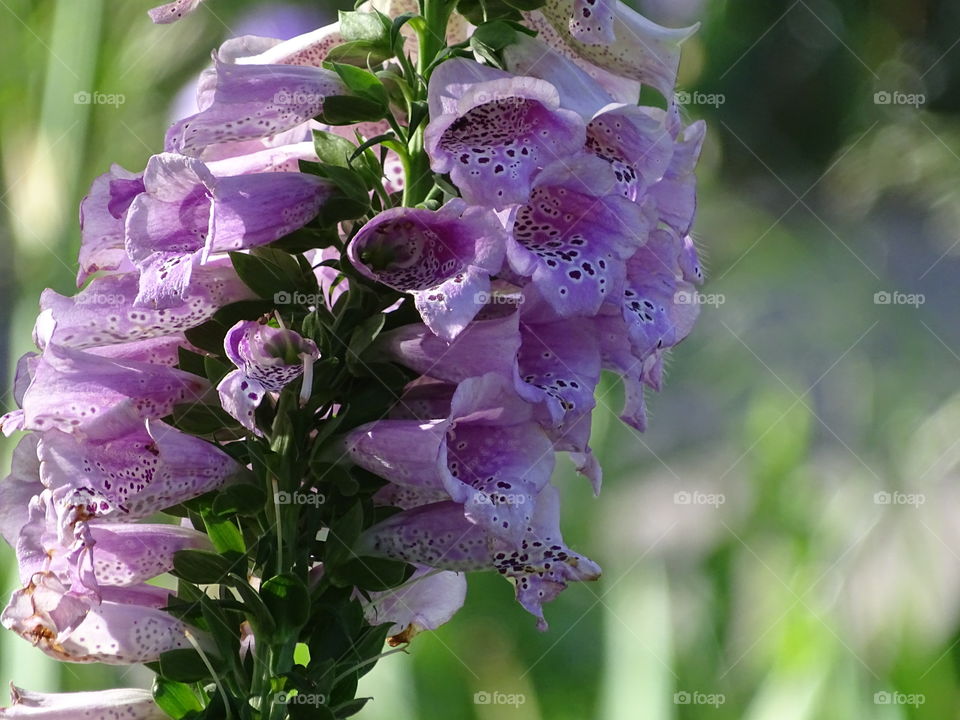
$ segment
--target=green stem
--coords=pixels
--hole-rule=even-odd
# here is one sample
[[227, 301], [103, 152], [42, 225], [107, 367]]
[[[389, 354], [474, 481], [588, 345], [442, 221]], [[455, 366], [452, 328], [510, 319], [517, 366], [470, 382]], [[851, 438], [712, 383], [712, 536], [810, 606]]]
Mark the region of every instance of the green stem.
[[[419, 81], [416, 86], [418, 101], [425, 101], [426, 97], [431, 65], [438, 55], [446, 46], [446, 28], [454, 5], [450, 0], [421, 0], [421, 13], [422, 21], [415, 24], [418, 41], [417, 73]], [[424, 120], [411, 134], [408, 141], [408, 159], [404, 166], [406, 181], [403, 196], [403, 205], [412, 206], [423, 201], [434, 187], [428, 158], [423, 148]], [[413, 102], [408, 111], [408, 117], [413, 117]]]

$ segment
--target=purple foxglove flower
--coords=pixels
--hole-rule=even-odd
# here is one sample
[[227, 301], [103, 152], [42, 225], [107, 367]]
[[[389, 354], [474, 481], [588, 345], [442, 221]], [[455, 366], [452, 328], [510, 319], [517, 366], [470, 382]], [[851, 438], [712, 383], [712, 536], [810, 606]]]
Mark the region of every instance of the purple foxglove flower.
[[175, 22], [179, 20], [186, 15], [191, 13], [199, 7], [203, 0], [176, 0], [157, 7], [148, 12], [153, 22], [157, 24], [167, 24]]
[[643, 209], [617, 192], [618, 182], [611, 164], [586, 154], [552, 165], [537, 176], [529, 203], [514, 209], [507, 255], [511, 268], [521, 276], [528, 277], [547, 302], [563, 317], [595, 315], [606, 300], [616, 297], [621, 291], [625, 271], [624, 263], [646, 240], [650, 224]]
[[321, 113], [326, 97], [349, 94], [336, 72], [316, 67], [274, 64], [240, 64], [223, 62], [215, 53], [216, 85], [209, 102], [201, 99], [201, 111], [174, 124], [167, 133], [165, 146], [168, 151], [197, 155], [207, 146], [227, 142], [265, 138], [296, 127]]
[[486, 208], [470, 207], [461, 199], [453, 199], [437, 211], [407, 208], [394, 208], [381, 213], [361, 228], [348, 247], [349, 258], [361, 273], [398, 291], [411, 293], [426, 325], [440, 337], [451, 339], [464, 330], [480, 309], [490, 286], [490, 276], [498, 272], [503, 264], [506, 234], [495, 214]]
[[189, 647], [184, 623], [162, 610], [151, 607], [106, 601], [95, 604], [71, 596], [64, 585], [52, 573], [36, 573], [27, 587], [14, 592], [0, 619], [4, 627], [15, 632], [54, 659], [70, 662], [86, 663], [97, 662], [116, 665], [136, 664], [156, 661], [163, 652]]
[[144, 173], [145, 192], [136, 197], [129, 210], [126, 221], [126, 251], [140, 272], [140, 290], [136, 305], [168, 308], [182, 304], [189, 293], [188, 289], [194, 269], [212, 255], [267, 244], [302, 226], [314, 217], [330, 192], [330, 184], [315, 176], [299, 173], [262, 173], [216, 178], [200, 160], [166, 153], [151, 158]]
[[[404, 326], [382, 334], [378, 342], [379, 347], [393, 359], [418, 373], [450, 383], [458, 383], [468, 378], [494, 372], [510, 379], [517, 375], [517, 355], [520, 349], [519, 314], [514, 307], [500, 306], [493, 309], [504, 311], [489, 316], [486, 308], [452, 341], [445, 340], [432, 333], [427, 326], [419, 323]], [[524, 393], [519, 386], [518, 392]]]
[[673, 140], [666, 126], [666, 114], [658, 109], [627, 105], [613, 104], [604, 108], [591, 119], [587, 126], [587, 150], [612, 164], [622, 195], [638, 202], [647, 188], [663, 178], [668, 169], [673, 152]]
[[12, 706], [0, 709], [0, 720], [14, 720], [31, 718], [35, 720], [112, 720], [165, 720], [167, 716], [154, 702], [150, 691], [138, 689], [117, 689], [89, 692], [59, 693], [44, 693], [27, 691], [11, 685], [11, 696]]
[[80, 207], [81, 244], [79, 256], [78, 288], [92, 274], [99, 271], [132, 270], [133, 266], [126, 256], [124, 245], [124, 220], [128, 209], [134, 198], [144, 190], [142, 177], [114, 164], [108, 173], [100, 176], [94, 181], [88, 194], [83, 200]]
[[157, 309], [133, 307], [139, 291], [139, 279], [137, 273], [123, 273], [95, 278], [88, 286], [73, 297], [67, 297], [48, 289], [43, 292], [40, 303], [41, 312], [34, 338], [42, 349], [49, 341], [64, 346], [82, 349], [174, 335], [204, 322], [225, 305], [254, 297], [253, 292], [239, 279], [228, 260], [197, 267], [191, 275], [189, 293], [183, 305], [166, 309]]
[[[582, 59], [617, 76], [655, 87], [665, 98], [672, 98], [680, 57], [680, 44], [697, 30], [698, 25], [680, 29], [665, 28], [650, 21], [622, 2], [613, 3], [612, 42], [597, 44], [571, 34], [575, 3], [584, 4], [586, 0], [549, 0], [541, 9], [527, 14], [527, 24], [539, 31], [548, 25], [554, 32], [541, 32], [540, 38], [549, 44], [558, 44], [560, 50], [572, 51]], [[608, 17], [603, 24], [609, 29], [610, 22]], [[611, 34], [601, 30], [606, 40]]]
[[394, 646], [411, 641], [414, 636], [425, 630], [434, 630], [449, 621], [464, 604], [467, 590], [465, 574], [448, 571], [438, 571], [421, 565], [403, 586], [388, 591], [371, 593], [369, 601], [362, 601], [365, 619], [372, 625], [391, 623], [389, 645]]
[[655, 203], [660, 221], [667, 224], [682, 238], [688, 234], [693, 224], [696, 207], [696, 178], [694, 170], [699, 158], [706, 132], [706, 124], [702, 121], [698, 121], [685, 128], [676, 139], [671, 161], [662, 179], [649, 188], [648, 193]]
[[460, 571], [494, 569], [514, 582], [518, 602], [538, 619], [538, 629], [547, 629], [541, 605], [555, 598], [569, 582], [596, 580], [601, 569], [591, 560], [570, 550], [563, 542], [559, 529], [559, 493], [549, 484], [537, 495], [535, 511], [518, 546], [513, 546], [497, 537], [489, 535], [483, 527], [468, 523], [456, 503], [439, 502], [400, 512], [366, 531], [358, 541], [357, 551], [362, 554], [393, 558], [437, 568]]
[[266, 393], [279, 391], [309, 370], [304, 379], [304, 391], [308, 394], [312, 383], [312, 365], [320, 355], [315, 343], [291, 330], [274, 328], [254, 321], [240, 321], [227, 332], [225, 339], [226, 356], [238, 367], [222, 379], [217, 388], [224, 409], [251, 431], [257, 432], [254, 414]]
[[580, 42], [590, 45], [610, 45], [615, 42], [614, 27], [615, 9], [617, 4], [617, 0], [573, 0], [573, 12], [568, 21], [568, 29], [572, 38]]
[[585, 138], [584, 121], [575, 113], [561, 108], [557, 88], [534, 77], [518, 77], [462, 58], [441, 63], [431, 78], [429, 100], [431, 120], [425, 131], [424, 143], [434, 172], [449, 173], [467, 203], [499, 208], [527, 200], [532, 179], [538, 170], [581, 149]]
[[116, 360], [52, 344], [47, 345], [35, 368], [33, 378], [22, 398], [22, 410], [12, 412], [0, 418], [0, 428], [7, 434], [17, 429], [41, 431], [57, 429], [67, 432], [82, 432], [88, 437], [102, 440], [121, 434], [137, 419], [162, 417], [170, 413], [176, 404], [197, 401], [209, 386], [205, 379], [179, 370], [131, 360]]
[[444, 489], [470, 522], [483, 526], [487, 531], [510, 540], [519, 541], [534, 509], [535, 497], [548, 482], [554, 466], [553, 445], [535, 420], [533, 407], [518, 396], [510, 380], [494, 373], [461, 381], [452, 397], [448, 415], [442, 419], [390, 419], [373, 422], [355, 429], [348, 434], [346, 443], [352, 460], [362, 467], [398, 484], [433, 490]]
[[201, 439], [181, 432], [157, 420], [128, 425], [124, 431], [99, 441], [53, 430], [43, 433], [38, 450], [41, 465], [40, 478], [45, 486], [55, 491], [56, 497], [82, 508], [84, 516], [114, 520], [132, 520], [146, 517], [220, 487], [243, 473], [241, 466], [216, 446]]
[[13, 451], [10, 474], [0, 482], [0, 535], [11, 547], [15, 547], [21, 530], [28, 520], [25, 510], [33, 496], [40, 494], [44, 489], [40, 479], [40, 464], [38, 456], [39, 435], [31, 433], [24, 436]]
[[32, 499], [27, 506], [28, 522], [22, 529], [15, 545], [21, 582], [28, 585], [35, 572], [52, 572], [75, 593], [96, 594], [105, 586], [137, 586], [172, 569], [174, 552], [185, 549], [207, 549], [211, 547], [206, 535], [190, 528], [173, 525], [141, 524], [91, 523], [78, 519], [62, 528], [52, 492], [47, 490]]

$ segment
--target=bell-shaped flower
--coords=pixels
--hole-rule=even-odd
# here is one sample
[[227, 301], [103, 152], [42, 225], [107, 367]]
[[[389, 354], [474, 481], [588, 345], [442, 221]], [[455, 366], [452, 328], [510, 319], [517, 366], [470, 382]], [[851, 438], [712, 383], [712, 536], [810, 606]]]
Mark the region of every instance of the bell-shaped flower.
[[[563, 52], [571, 52], [589, 63], [614, 75], [654, 87], [666, 98], [672, 98], [679, 66], [681, 44], [697, 30], [697, 26], [673, 30], [656, 24], [641, 15], [624, 3], [610, 0], [598, 0], [591, 6], [588, 0], [549, 0], [539, 10], [527, 13], [527, 24], [540, 32], [540, 38]], [[579, 20], [591, 21], [596, 18], [595, 12], [599, 13], [600, 23], [576, 25]], [[583, 10], [589, 10], [590, 16], [584, 18]], [[554, 32], [543, 32], [547, 27]]]
[[75, 296], [67, 297], [49, 289], [42, 293], [40, 303], [41, 313], [36, 325], [35, 336], [38, 346], [43, 348], [49, 341], [67, 347], [83, 349], [175, 335], [206, 321], [220, 308], [231, 303], [254, 298], [253, 292], [240, 280], [227, 259], [198, 267], [193, 271], [185, 304], [165, 309], [133, 306], [139, 292], [138, 273], [122, 273], [97, 277]]
[[382, 212], [363, 226], [347, 247], [349, 258], [361, 273], [398, 291], [411, 293], [424, 322], [440, 337], [451, 339], [464, 330], [480, 309], [490, 288], [490, 276], [498, 272], [503, 264], [505, 248], [505, 232], [495, 214], [488, 209], [468, 206], [463, 200], [453, 199], [437, 211], [415, 208], [395, 208]]
[[32, 719], [37, 720], [113, 720], [165, 720], [168, 716], [157, 706], [148, 690], [128, 688], [87, 692], [55, 693], [34, 692], [11, 686], [11, 707], [0, 708], [0, 720]]
[[124, 245], [124, 223], [127, 211], [134, 198], [144, 190], [142, 176], [128, 171], [114, 163], [109, 172], [96, 178], [80, 207], [81, 244], [79, 254], [79, 270], [77, 280], [78, 287], [93, 273], [100, 271], [133, 270], [133, 266], [126, 256]]
[[447, 415], [437, 418], [436, 409], [426, 405], [435, 419], [423, 418], [381, 420], [356, 428], [347, 435], [346, 443], [352, 462], [395, 483], [430, 490], [444, 489], [468, 520], [509, 541], [518, 542], [533, 512], [537, 495], [549, 481], [554, 465], [553, 445], [535, 418], [534, 407], [520, 398], [509, 379], [494, 373], [461, 381], [450, 399]]
[[126, 252], [140, 273], [140, 291], [135, 304], [157, 308], [168, 308], [182, 304], [187, 296], [194, 268], [207, 261], [211, 255], [268, 244], [301, 227], [314, 217], [330, 193], [330, 184], [316, 176], [300, 173], [262, 173], [216, 178], [201, 161], [165, 152], [151, 158], [144, 173], [145, 191], [133, 201], [126, 218]]
[[601, 569], [591, 560], [570, 550], [563, 542], [559, 529], [559, 493], [548, 484], [539, 492], [534, 513], [524, 528], [520, 544], [514, 545], [489, 532], [487, 528], [468, 522], [455, 502], [438, 502], [403, 511], [365, 531], [357, 544], [356, 551], [361, 554], [392, 558], [436, 568], [463, 572], [493, 569], [511, 580], [515, 586], [517, 598], [521, 605], [538, 619], [538, 627], [542, 630], [548, 628], [543, 616], [542, 605], [556, 597], [569, 582], [596, 580]]
[[[244, 469], [228, 455], [211, 443], [177, 430], [157, 420], [131, 424], [113, 436], [99, 440], [51, 429], [41, 434], [33, 454], [40, 460], [37, 477], [44, 487], [51, 489], [57, 502], [88, 519], [103, 518], [113, 521], [127, 521], [144, 518], [218, 488], [243, 475]], [[32, 468], [25, 458], [23, 470], [24, 479]], [[0, 486], [0, 497], [6, 499], [8, 490]]]
[[185, 624], [158, 607], [106, 600], [96, 603], [71, 595], [61, 581], [53, 573], [36, 573], [26, 587], [14, 592], [0, 619], [4, 627], [15, 632], [49, 656], [62, 661], [84, 663], [98, 662], [116, 665], [138, 664], [156, 661], [163, 652], [190, 647]]
[[102, 586], [126, 587], [139, 585], [172, 569], [174, 553], [184, 549], [210, 549], [210, 543], [206, 535], [191, 528], [165, 524], [130, 524], [91, 522], [78, 518], [64, 527], [60, 523], [53, 493], [48, 490], [33, 498], [21, 511], [27, 514], [28, 521], [23, 527], [15, 544], [21, 582], [27, 585], [36, 572], [52, 572], [73, 591], [87, 591], [98, 593]]
[[391, 624], [388, 643], [392, 646], [410, 642], [416, 635], [425, 630], [434, 630], [449, 621], [464, 604], [467, 587], [466, 578], [463, 573], [435, 570], [421, 565], [403, 586], [386, 591], [371, 593], [369, 600], [361, 600], [366, 621], [372, 625]]
[[33, 497], [40, 494], [44, 489], [40, 479], [40, 464], [38, 453], [39, 434], [31, 433], [22, 437], [12, 454], [10, 474], [0, 481], [0, 535], [11, 547], [15, 547], [21, 531], [28, 519], [25, 509]]
[[215, 88], [206, 101], [201, 90], [201, 112], [177, 122], [167, 132], [165, 147], [168, 151], [198, 156], [207, 145], [265, 138], [296, 127], [320, 114], [327, 97], [350, 94], [335, 71], [303, 65], [271, 64], [240, 64], [222, 61], [215, 53]]
[[175, 0], [152, 9], [149, 14], [153, 22], [157, 24], [169, 24], [177, 21], [196, 10], [204, 0]]
[[176, 404], [188, 402], [197, 402], [210, 386], [206, 380], [195, 375], [176, 369], [133, 360], [113, 359], [49, 343], [36, 364], [31, 382], [22, 398], [22, 410], [14, 411], [0, 418], [0, 427], [6, 434], [19, 429], [41, 431], [57, 429], [67, 432], [78, 432], [95, 439], [107, 439], [123, 433], [138, 419], [163, 417], [171, 413]]
[[682, 238], [688, 234], [693, 224], [696, 208], [696, 177], [694, 173], [701, 151], [707, 127], [703, 121], [697, 121], [683, 129], [675, 139], [671, 160], [662, 178], [648, 189], [648, 194], [655, 203], [659, 220], [669, 226]]
[[252, 432], [258, 433], [255, 423], [255, 411], [267, 393], [279, 391], [305, 373], [304, 390], [308, 393], [312, 382], [312, 366], [320, 355], [315, 343], [291, 330], [274, 328], [254, 321], [240, 321], [227, 332], [225, 339], [226, 356], [238, 367], [223, 378], [217, 388], [223, 408]]
[[431, 77], [429, 93], [430, 121], [425, 131], [424, 142], [434, 172], [449, 173], [467, 203], [499, 208], [527, 200], [532, 180], [538, 170], [581, 149], [585, 135], [583, 120], [575, 113], [561, 108], [558, 90], [548, 83], [533, 77], [519, 77], [463, 59], [455, 59], [442, 63]]
[[528, 277], [542, 297], [563, 317], [596, 315], [603, 303], [621, 292], [625, 270], [624, 261], [646, 242], [650, 222], [643, 208], [620, 194], [614, 170], [608, 163], [596, 157], [584, 154], [566, 161], [553, 164], [537, 176], [529, 202], [513, 210], [507, 257], [512, 269], [521, 276]]

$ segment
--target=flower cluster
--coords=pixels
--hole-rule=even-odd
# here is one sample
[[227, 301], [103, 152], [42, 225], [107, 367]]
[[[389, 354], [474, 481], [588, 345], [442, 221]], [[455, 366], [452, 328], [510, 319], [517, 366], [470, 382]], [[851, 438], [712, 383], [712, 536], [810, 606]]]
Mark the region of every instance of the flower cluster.
[[[159, 662], [161, 684], [207, 680], [191, 697], [214, 718], [225, 706], [267, 708], [278, 687], [326, 698], [377, 657], [366, 624], [382, 627], [395, 645], [447, 621], [465, 600], [465, 571], [494, 570], [513, 582], [518, 601], [546, 628], [542, 606], [572, 582], [599, 578], [601, 568], [563, 543], [558, 492], [551, 482], [557, 452], [567, 452], [599, 493], [602, 471], [588, 444], [602, 370], [619, 374], [626, 392], [622, 420], [643, 431], [645, 388], [660, 389], [665, 353], [690, 333], [698, 306], [683, 301], [703, 278], [690, 232], [695, 212], [695, 167], [704, 135], [703, 123], [685, 125], [671, 99], [664, 109], [637, 105], [641, 83], [672, 97], [681, 41], [693, 30], [661, 29], [613, 0], [551, 0], [514, 18], [539, 34], [535, 38], [498, 19], [471, 27], [443, 1], [414, 8], [380, 5], [342, 14], [340, 23], [283, 42], [253, 36], [226, 41], [198, 82], [197, 112], [170, 127], [163, 149], [137, 174], [116, 166], [95, 181], [82, 206], [78, 288], [72, 298], [46, 290], [34, 334], [39, 351], [21, 358], [14, 388], [19, 409], [0, 418], [5, 434], [23, 431], [10, 476], [0, 484], [0, 532], [17, 553], [21, 582], [2, 615], [3, 624], [59, 660], [123, 664]], [[158, 707], [138, 690], [50, 698], [18, 690], [4, 717], [46, 716], [82, 706], [106, 718], [124, 703], [135, 717], [158, 717]], [[196, 677], [168, 678], [163, 659], [179, 652], [205, 660]], [[201, 2], [173, 2], [151, 12], [156, 23], [177, 20]], [[176, 594], [150, 582], [171, 570], [181, 580]], [[310, 649], [310, 660], [293, 671], [293, 641]], [[361, 628], [344, 609], [349, 604], [362, 608]], [[176, 521], [143, 522], [163, 510]], [[360, 709], [344, 702], [337, 718]]]

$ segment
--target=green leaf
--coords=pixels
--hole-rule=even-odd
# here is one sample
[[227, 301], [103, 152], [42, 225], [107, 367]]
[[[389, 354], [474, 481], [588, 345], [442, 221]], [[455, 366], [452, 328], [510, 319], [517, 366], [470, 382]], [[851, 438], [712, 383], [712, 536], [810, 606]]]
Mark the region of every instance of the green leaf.
[[287, 293], [300, 289], [303, 276], [300, 266], [296, 259], [288, 253], [277, 249], [263, 247], [256, 249], [250, 253], [231, 252], [230, 257], [237, 274], [260, 297], [276, 302], [276, 296], [280, 293]]
[[364, 590], [376, 592], [390, 589], [399, 585], [409, 578], [413, 571], [413, 567], [404, 562], [380, 558], [362, 557], [351, 560], [335, 567], [331, 571], [331, 582], [335, 585], [341, 587], [354, 586]]
[[284, 573], [273, 577], [264, 582], [261, 587], [260, 593], [267, 608], [276, 622], [278, 634], [286, 639], [293, 639], [309, 618], [311, 610], [309, 592], [302, 580], [291, 573]]
[[207, 356], [203, 358], [204, 373], [212, 385], [216, 386], [226, 375], [234, 369], [233, 365], [229, 365], [215, 358]]
[[183, 347], [178, 347], [178, 366], [180, 369], [202, 377], [206, 377], [206, 373], [204, 365], [205, 356], [193, 352]]
[[346, 42], [361, 40], [372, 42], [381, 42], [388, 47], [392, 22], [389, 18], [375, 10], [373, 12], [353, 11], [339, 11], [339, 28], [342, 39]]
[[273, 618], [262, 597], [249, 584], [246, 579], [236, 574], [231, 574], [230, 579], [242, 598], [249, 619], [257, 637], [264, 636], [265, 639], [273, 635], [277, 629]]
[[457, 12], [464, 16], [473, 24], [481, 27], [485, 22], [500, 19], [522, 20], [522, 14], [516, 9], [502, 0], [460, 0], [457, 4]]
[[210, 677], [210, 673], [202, 658], [195, 650], [189, 648], [168, 651], [160, 655], [160, 666], [162, 677], [181, 683], [192, 683], [202, 681]]
[[347, 87], [357, 96], [382, 105], [385, 113], [388, 103], [388, 95], [380, 79], [373, 73], [365, 69], [342, 63], [330, 62], [331, 68], [336, 72]]
[[325, 564], [329, 566], [346, 560], [354, 555], [352, 548], [363, 528], [363, 509], [361, 503], [358, 501], [353, 503], [349, 510], [337, 519], [332, 525], [325, 547]]
[[340, 44], [330, 49], [325, 59], [329, 61], [333, 61], [362, 66], [372, 66], [380, 64], [386, 60], [393, 57], [395, 53], [385, 44], [362, 40], [357, 40]]
[[227, 486], [220, 490], [215, 497], [212, 506], [213, 512], [219, 515], [225, 515], [234, 514], [246, 516], [255, 515], [264, 508], [266, 501], [266, 494], [262, 488], [256, 485], [244, 483]]
[[196, 584], [220, 583], [233, 569], [231, 561], [219, 554], [204, 550], [186, 549], [177, 551], [174, 556], [174, 566], [171, 574], [177, 577]]
[[232, 563], [239, 561], [246, 551], [246, 546], [242, 535], [233, 519], [222, 517], [211, 512], [207, 512], [202, 515], [207, 533], [216, 550]]
[[[331, 96], [326, 98], [321, 114], [317, 116], [318, 120], [330, 125], [348, 125], [363, 122], [371, 122], [383, 119], [388, 111], [387, 103], [360, 96]], [[340, 67], [352, 67], [341, 63]]]
[[239, 423], [225, 412], [220, 406], [184, 403], [174, 406], [170, 424], [179, 429], [190, 434], [201, 436], [210, 435], [222, 430], [240, 428]]
[[363, 365], [361, 360], [363, 352], [369, 348], [383, 328], [386, 320], [386, 315], [381, 312], [368, 318], [355, 329], [348, 344], [347, 365], [352, 371]]
[[191, 713], [197, 713], [203, 710], [203, 706], [188, 685], [160, 676], [154, 678], [153, 691], [153, 698], [157, 705], [169, 716], [174, 720], [186, 720], [191, 717]]
[[347, 718], [358, 714], [372, 697], [365, 697], [363, 698], [357, 698], [344, 703], [336, 708], [334, 710], [336, 718]]
[[315, 151], [321, 163], [349, 169], [350, 160], [357, 148], [350, 140], [335, 134], [318, 130], [313, 130], [313, 138]]

